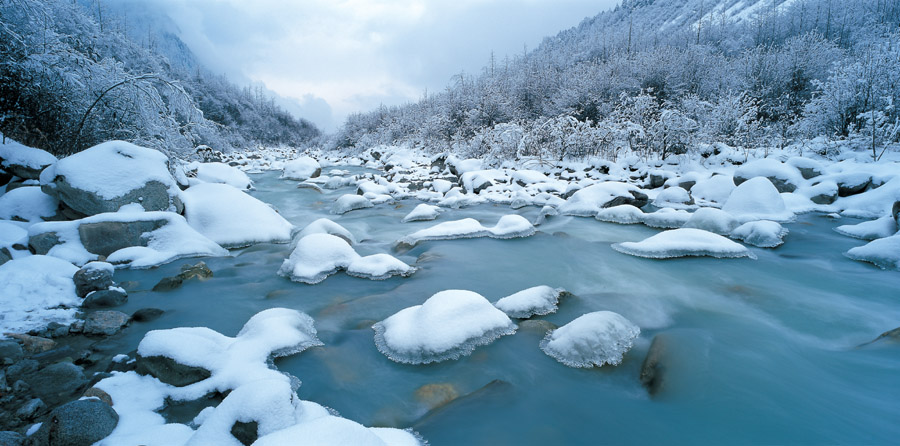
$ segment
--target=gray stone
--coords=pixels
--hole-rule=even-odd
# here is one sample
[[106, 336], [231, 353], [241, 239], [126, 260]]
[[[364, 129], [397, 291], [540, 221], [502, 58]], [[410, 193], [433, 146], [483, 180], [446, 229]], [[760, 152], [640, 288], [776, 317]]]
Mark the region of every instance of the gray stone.
[[1, 168], [0, 169], [0, 186], [2, 186], [8, 184], [14, 177], [14, 175], [8, 172]]
[[229, 432], [244, 446], [251, 446], [258, 438], [258, 422], [255, 421], [247, 422], [236, 421]]
[[118, 423], [118, 414], [108, 405], [101, 401], [92, 399], [86, 399], [71, 402], [58, 407], [51, 412], [49, 418], [34, 435], [33, 444], [56, 446], [79, 446], [90, 445], [110, 435]]
[[837, 199], [838, 195], [837, 193], [821, 193], [811, 197], [810, 198], [811, 201], [817, 204], [824, 205], [832, 204]]
[[125, 222], [112, 221], [80, 224], [78, 230], [81, 241], [87, 251], [102, 256], [107, 256], [120, 249], [137, 246], [147, 246], [148, 241], [142, 234], [153, 231], [166, 225], [169, 220], [161, 219], [159, 220], [145, 220]]
[[139, 322], [149, 322], [158, 318], [165, 312], [161, 309], [153, 308], [145, 308], [138, 310], [132, 314], [132, 320]]
[[76, 294], [80, 297], [84, 298], [90, 293], [94, 291], [106, 290], [110, 287], [114, 285], [112, 272], [102, 268], [82, 268], [77, 271], [73, 277], [74, 282], [76, 286]]
[[668, 178], [667, 176], [655, 173], [650, 173], [648, 179], [648, 187], [652, 189], [658, 188], [664, 185]]
[[93, 292], [88, 295], [82, 303], [81, 307], [86, 309], [95, 308], [113, 307], [125, 304], [128, 298], [127, 293], [118, 289], [108, 289]]
[[213, 277], [213, 273], [204, 262], [201, 261], [194, 265], [186, 264], [182, 266], [180, 275], [183, 280], [187, 280], [197, 278], [201, 280], [205, 280]]
[[897, 228], [899, 232], [900, 230], [900, 201], [897, 201], [893, 204], [892, 209], [892, 216], [897, 224]]
[[153, 376], [165, 383], [179, 387], [189, 385], [211, 377], [211, 372], [203, 368], [184, 365], [178, 363], [173, 359], [163, 356], [137, 356], [136, 372], [140, 374]]
[[181, 276], [177, 274], [177, 276], [162, 278], [152, 289], [152, 291], [159, 292], [164, 292], [171, 291], [178, 288], [183, 284], [183, 280]]
[[17, 342], [13, 340], [0, 340], [0, 364], [7, 365], [15, 363], [24, 357], [24, 352], [21, 345]]
[[78, 390], [88, 382], [81, 368], [71, 363], [65, 362], [50, 365], [24, 378], [25, 381], [36, 395], [50, 405], [54, 405], [71, 398]]
[[632, 205], [638, 208], [640, 208], [648, 204], [649, 198], [647, 195], [637, 191], [630, 191], [631, 197], [619, 196], [602, 205], [603, 208], [608, 208], [626, 204]]
[[109, 405], [109, 406], [113, 406], [113, 402], [111, 396], [105, 391], [96, 387], [91, 387], [85, 391], [82, 395], [82, 397], [97, 398], [101, 401]]
[[29, 249], [33, 250], [35, 254], [45, 255], [55, 246], [61, 243], [57, 232], [49, 232], [40, 233], [30, 236], [28, 241]]
[[12, 256], [8, 249], [5, 247], [1, 248], [0, 249], [0, 265], [12, 260]]
[[6, 373], [9, 382], [15, 382], [36, 371], [37, 371], [40, 365], [38, 361], [30, 359], [25, 359], [14, 364], [7, 368]]
[[34, 398], [27, 402], [16, 411], [16, 416], [24, 421], [29, 421], [35, 418], [48, 407], [46, 405], [40, 398]]
[[835, 180], [838, 185], [838, 196], [845, 197], [861, 193], [867, 189], [872, 183], [872, 178], [870, 175], [863, 173], [854, 173], [852, 174], [846, 174], [841, 176]]
[[116, 333], [127, 324], [130, 318], [127, 314], [117, 311], [107, 310], [91, 312], [85, 319], [85, 324], [82, 332], [86, 334], [105, 335], [112, 335]]
[[796, 167], [804, 179], [810, 179], [824, 174], [819, 168], [815, 167]]
[[678, 186], [690, 192], [692, 188], [696, 183], [696, 181], [692, 180], [684, 180], [680, 182], [679, 181]]
[[[775, 187], [779, 193], [793, 192], [797, 189], [797, 185], [793, 183], [788, 180], [771, 176], [765, 176]], [[744, 182], [752, 178], [743, 177], [738, 174], [736, 174], [733, 179], [735, 185], [738, 186]]]
[[652, 341], [646, 357], [642, 365], [640, 373], [640, 380], [642, 384], [652, 396], [664, 388], [666, 367], [664, 357], [668, 348], [668, 341], [665, 335], [660, 334], [654, 337]]
[[0, 446], [24, 446], [26, 441], [26, 437], [18, 432], [10, 431], [0, 431]]
[[58, 199], [76, 211], [89, 216], [107, 212], [115, 212], [124, 205], [138, 203], [147, 211], [166, 211], [173, 205], [178, 206], [174, 201], [174, 197], [170, 197], [167, 185], [155, 180], [149, 181], [141, 187], [130, 191], [120, 196], [109, 199], [104, 198], [93, 192], [79, 189], [69, 184], [64, 176], [57, 176], [54, 180], [55, 187], [54, 191]]
[[5, 335], [11, 338], [21, 341], [25, 352], [32, 354], [47, 351], [55, 348], [56, 342], [50, 339], [26, 334], [10, 333], [6, 333]]

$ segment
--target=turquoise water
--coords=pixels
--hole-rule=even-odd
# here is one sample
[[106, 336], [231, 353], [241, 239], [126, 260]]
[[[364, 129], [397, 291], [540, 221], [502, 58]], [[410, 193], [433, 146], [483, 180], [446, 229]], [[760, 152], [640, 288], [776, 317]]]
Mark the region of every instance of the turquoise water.
[[[530, 207], [514, 211], [503, 205], [482, 205], [447, 212], [434, 222], [399, 223], [418, 203], [412, 199], [337, 216], [328, 213], [332, 200], [354, 188], [320, 193], [277, 178], [276, 172], [253, 175], [257, 190], [252, 194], [273, 205], [298, 228], [320, 217], [330, 218], [356, 234], [360, 254], [388, 252], [420, 269], [414, 276], [375, 282], [337, 274], [314, 286], [294, 283], [275, 274], [289, 252], [289, 245], [264, 244], [233, 252], [233, 257], [204, 259], [216, 276], [206, 282], [188, 281], [181, 289], [163, 294], [149, 291], [160, 278], [176, 274], [186, 259], [149, 271], [116, 271], [116, 281], [133, 281], [126, 312], [150, 306], [167, 310], [163, 317], [149, 324], [132, 324], [120, 342], [125, 351], [135, 348], [146, 330], [182, 326], [207, 326], [232, 337], [253, 314], [270, 307], [294, 308], [312, 315], [325, 346], [276, 361], [277, 367], [302, 379], [299, 396], [333, 408], [344, 416], [367, 425], [413, 427], [433, 445], [482, 444], [710, 443], [753, 444], [894, 443], [900, 436], [900, 344], [883, 341], [863, 348], [854, 347], [900, 325], [900, 274], [844, 258], [841, 252], [863, 243], [834, 233], [833, 226], [855, 222], [808, 214], [785, 226], [791, 231], [782, 247], [772, 250], [752, 248], [759, 260], [694, 258], [659, 261], [626, 256], [611, 249], [610, 243], [640, 240], [659, 231], [639, 225], [615, 225], [587, 218], [551, 217], [532, 238], [509, 240], [478, 239], [424, 242], [404, 254], [393, 251], [393, 243], [402, 236], [443, 221], [472, 217], [491, 226], [503, 215], [516, 212], [533, 220], [539, 209]], [[522, 289], [543, 284], [566, 289], [575, 295], [562, 301], [558, 313], [541, 318], [560, 326], [589, 311], [612, 310], [640, 325], [643, 333], [621, 366], [587, 370], [564, 367], [538, 349], [544, 331], [527, 327], [459, 360], [424, 366], [400, 365], [376, 351], [371, 324], [446, 289], [469, 289], [493, 301]], [[638, 380], [641, 364], [655, 334], [665, 334], [670, 341], [665, 388], [651, 398]], [[417, 388], [439, 383], [460, 397], [435, 410], [417, 398]]]

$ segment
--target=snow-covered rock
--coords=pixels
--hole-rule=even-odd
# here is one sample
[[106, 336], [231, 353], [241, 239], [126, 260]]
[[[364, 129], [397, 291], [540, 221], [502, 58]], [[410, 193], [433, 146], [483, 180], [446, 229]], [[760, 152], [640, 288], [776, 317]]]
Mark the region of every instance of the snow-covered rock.
[[295, 237], [295, 243], [292, 244], [292, 249], [296, 247], [296, 242], [308, 235], [315, 234], [330, 234], [344, 239], [348, 244], [353, 245], [357, 243], [356, 239], [351, 232], [342, 226], [326, 218], [321, 218], [312, 222], [303, 228]]
[[837, 232], [847, 236], [870, 241], [877, 239], [891, 236], [898, 232], [897, 223], [891, 214], [881, 218], [852, 225], [842, 225], [835, 228]]
[[125, 205], [136, 203], [148, 211], [181, 211], [180, 189], [168, 169], [168, 158], [160, 152], [122, 141], [109, 141], [60, 160], [41, 174], [41, 184], [44, 192], [55, 196], [69, 207], [84, 215], [94, 215], [106, 212], [115, 212]]
[[351, 194], [344, 194], [335, 201], [332, 207], [331, 212], [335, 214], [343, 214], [351, 211], [356, 210], [374, 207], [374, 204], [367, 198], [361, 195]]
[[25, 333], [34, 329], [43, 329], [50, 321], [67, 325], [73, 322], [80, 300], [77, 295], [73, 277], [78, 268], [66, 261], [54, 257], [35, 255], [12, 260], [0, 265], [0, 305], [4, 309], [0, 321], [0, 336], [4, 333]]
[[46, 151], [26, 146], [10, 139], [6, 139], [0, 134], [0, 167], [16, 176], [25, 179], [39, 179], [41, 171], [57, 162], [56, 157]]
[[317, 446], [343, 446], [347, 445], [362, 446], [420, 446], [420, 441], [411, 433], [403, 430], [390, 428], [367, 428], [360, 424], [344, 418], [328, 415], [264, 436], [252, 444], [256, 446], [280, 446], [297, 444], [298, 439], [309, 439]]
[[663, 208], [651, 213], [644, 214], [642, 220], [645, 225], [650, 227], [662, 229], [669, 229], [680, 228], [690, 219], [692, 214], [685, 210], [669, 208]]
[[648, 198], [639, 187], [625, 183], [617, 182], [604, 182], [589, 186], [575, 192], [559, 209], [560, 213], [564, 215], [585, 216], [594, 216], [602, 209], [625, 204], [629, 204], [640, 208], [647, 204]]
[[870, 262], [883, 269], [900, 270], [900, 234], [890, 236], [874, 240], [863, 246], [852, 248], [845, 253], [846, 256], [854, 260]]
[[442, 211], [440, 207], [423, 203], [418, 205], [408, 214], [403, 218], [402, 222], [425, 221], [431, 221], [436, 219]]
[[516, 331], [517, 327], [504, 312], [496, 308], [482, 296], [474, 292], [461, 290], [446, 290], [438, 293], [426, 300], [423, 304], [407, 308], [374, 325], [376, 346], [378, 350], [393, 361], [412, 364], [424, 364], [459, 358], [471, 354], [476, 347], [489, 344], [501, 336], [512, 334]]
[[626, 352], [632, 348], [634, 340], [640, 335], [640, 328], [629, 320], [616, 313], [608, 311], [599, 311], [586, 314], [559, 328], [548, 333], [542, 341], [540, 347], [548, 355], [565, 365], [579, 368], [600, 367], [606, 364], [619, 366]]
[[0, 196], [0, 219], [16, 220], [32, 222], [38, 222], [56, 215], [59, 203], [57, 199], [42, 192], [41, 187], [30, 186], [28, 187], [21, 187], [8, 192]]
[[821, 163], [810, 158], [798, 157], [792, 157], [786, 161], [786, 164], [797, 169], [804, 179], [810, 179], [824, 174], [825, 170]]
[[687, 228], [694, 228], [709, 231], [721, 235], [728, 235], [740, 224], [731, 214], [716, 208], [701, 208], [694, 212], [688, 220], [682, 227]]
[[632, 205], [625, 204], [600, 210], [595, 217], [597, 220], [602, 221], [621, 224], [634, 224], [643, 222], [645, 214], [638, 208]]
[[744, 182], [752, 178], [759, 177], [765, 177], [772, 183], [779, 193], [784, 192], [793, 192], [804, 180], [799, 171], [793, 166], [782, 163], [777, 160], [769, 158], [765, 158], [749, 162], [739, 167], [734, 174], [734, 183], [739, 186]]
[[736, 187], [722, 208], [740, 221], [745, 222], [755, 220], [769, 220], [780, 222], [790, 221], [794, 218], [794, 214], [788, 210], [782, 197], [777, 190], [766, 177], [755, 177], [744, 182], [740, 186]]
[[682, 228], [662, 232], [639, 242], [624, 242], [611, 245], [615, 250], [627, 254], [642, 257], [657, 259], [662, 259], [692, 256], [708, 256], [721, 258], [756, 257], [747, 248], [718, 234], [698, 229], [688, 228]]
[[200, 233], [226, 248], [242, 247], [257, 243], [286, 243], [290, 241], [294, 226], [286, 220], [267, 204], [227, 184], [206, 183], [195, 185], [184, 191], [185, 215], [189, 224]]
[[555, 289], [548, 286], [543, 285], [526, 289], [500, 299], [494, 305], [512, 318], [519, 318], [523, 319], [538, 315], [544, 315], [556, 312], [559, 299], [564, 290], [560, 288]]
[[516, 214], [502, 216], [495, 226], [490, 228], [484, 226], [476, 220], [471, 218], [445, 222], [413, 233], [400, 239], [398, 243], [403, 245], [414, 246], [421, 241], [487, 237], [502, 239], [532, 236], [535, 232], [534, 226], [525, 218]]
[[288, 259], [284, 261], [280, 269], [279, 274], [292, 280], [309, 284], [316, 284], [337, 271], [344, 270], [352, 276], [377, 280], [382, 280], [397, 275], [407, 277], [415, 272], [415, 268], [387, 254], [376, 254], [362, 257], [342, 238], [329, 234], [315, 233], [301, 238]]
[[724, 175], [715, 175], [707, 179], [699, 180], [691, 189], [691, 194], [695, 201], [703, 203], [714, 203], [720, 205], [726, 202], [732, 192], [736, 187], [732, 177]]
[[653, 201], [653, 205], [660, 208], [668, 207], [682, 209], [686, 209], [694, 207], [694, 201], [691, 197], [688, 191], [680, 187], [676, 186], [665, 189], [659, 193]]
[[217, 162], [207, 163], [195, 163], [188, 164], [187, 168], [195, 173], [195, 178], [201, 182], [227, 184], [238, 189], [245, 190], [251, 188], [253, 183], [246, 173], [237, 168], [224, 163]]
[[789, 231], [780, 224], [776, 222], [764, 220], [758, 220], [746, 223], [736, 228], [731, 232], [730, 237], [737, 239], [754, 246], [765, 248], [774, 248], [783, 244], [783, 239]]
[[300, 181], [305, 181], [319, 176], [321, 172], [321, 165], [314, 159], [307, 156], [303, 156], [285, 163], [282, 172], [281, 178]]

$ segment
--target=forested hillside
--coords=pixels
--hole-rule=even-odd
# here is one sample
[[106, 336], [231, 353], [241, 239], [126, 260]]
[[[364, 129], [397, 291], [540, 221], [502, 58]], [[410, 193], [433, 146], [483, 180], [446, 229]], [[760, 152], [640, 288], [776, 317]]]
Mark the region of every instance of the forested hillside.
[[295, 118], [281, 108], [260, 88], [238, 87], [223, 77], [210, 74], [199, 66], [187, 64], [182, 60], [170, 61], [158, 47], [160, 43], [182, 46], [179, 57], [193, 59], [189, 51], [173, 34], [166, 34], [164, 40], [153, 41], [152, 30], [139, 37], [125, 33], [128, 27], [114, 16], [102, 17], [90, 9], [92, 4], [60, 0], [1, 0], [0, 8], [0, 133], [28, 145], [43, 148], [59, 155], [70, 154], [103, 141], [115, 139], [126, 140], [171, 153], [183, 153], [203, 144], [222, 150], [260, 145], [301, 145], [318, 136], [319, 132], [309, 121]]
[[463, 156], [484, 157], [495, 162], [536, 155], [557, 159], [566, 156], [600, 155], [612, 158], [625, 150], [660, 158], [720, 142], [744, 148], [785, 145], [814, 139], [837, 140], [871, 150], [875, 159], [900, 137], [900, 54], [900, 1], [896, 0], [758, 0], [627, 0], [612, 11], [604, 12], [546, 40], [537, 48], [514, 57], [492, 58], [479, 74], [458, 73], [444, 91], [428, 94], [415, 103], [351, 116], [330, 144], [335, 148], [363, 149], [380, 144], [405, 144], [438, 152], [450, 150]]

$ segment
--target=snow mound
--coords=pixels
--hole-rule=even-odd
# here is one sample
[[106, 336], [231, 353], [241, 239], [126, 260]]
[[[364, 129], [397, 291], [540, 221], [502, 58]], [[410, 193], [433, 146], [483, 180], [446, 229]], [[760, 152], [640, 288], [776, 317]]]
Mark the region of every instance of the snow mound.
[[667, 207], [683, 209], [693, 208], [694, 201], [691, 197], [688, 191], [681, 187], [676, 186], [667, 188], [660, 192], [653, 201], [653, 205], [660, 208]]
[[363, 196], [354, 194], [344, 194], [335, 201], [332, 207], [331, 212], [335, 214], [343, 214], [351, 211], [356, 210], [374, 207], [373, 203], [370, 200]]
[[669, 208], [663, 208], [651, 213], [644, 214], [643, 219], [643, 223], [647, 226], [662, 229], [672, 229], [681, 227], [690, 219], [692, 214], [685, 210]]
[[367, 428], [360, 424], [347, 419], [334, 416], [325, 416], [261, 437], [252, 446], [281, 446], [298, 444], [298, 438], [317, 446], [392, 446], [419, 445], [420, 443], [413, 434], [399, 429], [383, 428]]
[[31, 222], [37, 222], [42, 221], [46, 217], [51, 217], [56, 215], [59, 203], [57, 199], [42, 192], [40, 187], [21, 187], [0, 195], [0, 219], [15, 220], [13, 219]]
[[694, 212], [688, 220], [682, 227], [700, 229], [722, 235], [729, 235], [740, 223], [730, 214], [717, 208], [701, 208]]
[[317, 176], [321, 171], [321, 166], [315, 159], [305, 156], [303, 156], [285, 163], [282, 172], [281, 178], [291, 180], [304, 181]]
[[734, 180], [731, 176], [721, 175], [715, 175], [710, 178], [698, 181], [691, 189], [691, 194], [694, 199], [701, 202], [705, 202], [721, 204], [725, 203], [735, 188]]
[[242, 247], [257, 243], [286, 243], [290, 241], [294, 226], [282, 217], [273, 209], [265, 203], [227, 184], [204, 183], [193, 186], [184, 191], [185, 213], [188, 223], [200, 233], [227, 248]]
[[900, 201], [900, 174], [891, 179], [881, 186], [875, 189], [858, 194], [839, 198], [834, 204], [837, 208], [841, 210], [843, 215], [848, 216], [864, 218], [879, 218], [890, 214], [893, 203]]
[[740, 221], [745, 222], [755, 220], [770, 220], [780, 222], [790, 221], [794, 218], [794, 214], [788, 210], [783, 198], [778, 191], [766, 177], [756, 177], [743, 182], [740, 186], [736, 187], [721, 209], [731, 214]]
[[76, 294], [73, 276], [78, 269], [70, 263], [54, 257], [35, 255], [12, 260], [0, 265], [0, 305], [4, 309], [0, 317], [0, 333], [25, 333], [34, 329], [42, 329], [50, 322], [56, 322], [67, 325], [75, 321], [76, 309], [81, 301]]
[[415, 273], [415, 268], [387, 254], [378, 254], [362, 257], [343, 239], [335, 235], [319, 233], [314, 233], [301, 238], [288, 259], [284, 261], [278, 273], [294, 281], [310, 284], [319, 283], [330, 275], [340, 270], [345, 270], [348, 275], [375, 280], [382, 280], [397, 275], [407, 277]]
[[848, 250], [845, 255], [854, 260], [870, 262], [883, 269], [900, 270], [900, 234], [874, 240], [865, 245]]
[[606, 364], [619, 365], [625, 353], [632, 348], [634, 340], [640, 335], [640, 328], [629, 320], [616, 313], [608, 311], [599, 311], [586, 314], [559, 328], [548, 333], [540, 344], [541, 349], [548, 355], [565, 365], [578, 368], [600, 367]]
[[434, 220], [438, 217], [442, 210], [440, 207], [423, 203], [418, 205], [408, 214], [403, 218], [402, 222], [425, 221], [430, 221]]
[[395, 362], [414, 364], [425, 364], [458, 358], [472, 353], [476, 347], [489, 344], [501, 336], [512, 334], [516, 331], [517, 327], [504, 312], [496, 308], [482, 296], [474, 292], [461, 290], [447, 290], [435, 294], [422, 304], [404, 309], [374, 325], [376, 346], [380, 352]]
[[238, 189], [245, 190], [251, 188], [253, 184], [247, 174], [237, 168], [224, 163], [217, 162], [209, 163], [195, 163], [188, 164], [187, 168], [191, 170], [196, 170], [196, 179], [206, 183], [212, 183], [227, 184]]
[[544, 315], [556, 312], [559, 298], [565, 290], [559, 288], [555, 289], [544, 285], [526, 289], [500, 299], [494, 305], [510, 317], [523, 319], [538, 315]]
[[602, 221], [621, 224], [631, 224], [642, 223], [644, 220], [644, 212], [632, 205], [625, 204], [600, 210], [595, 217], [597, 220]]
[[356, 239], [351, 232], [340, 225], [326, 218], [320, 218], [307, 225], [297, 235], [291, 249], [296, 248], [296, 242], [308, 235], [315, 234], [330, 234], [344, 239], [348, 244], [353, 245], [357, 243]]
[[774, 248], [783, 244], [783, 239], [789, 231], [780, 224], [776, 222], [764, 220], [759, 220], [746, 223], [736, 228], [730, 235], [733, 238], [744, 241], [746, 243], [755, 246], [765, 248]]
[[662, 232], [639, 242], [624, 242], [611, 245], [617, 251], [634, 256], [657, 259], [662, 259], [692, 256], [708, 256], [721, 258], [756, 257], [747, 248], [718, 234], [698, 229], [688, 228], [681, 228]]
[[897, 223], [891, 215], [853, 225], [844, 225], [836, 227], [834, 230], [843, 235], [855, 238], [871, 241], [877, 239], [891, 236], [898, 232]]
[[586, 187], [576, 192], [559, 208], [559, 212], [564, 215], [583, 216], [595, 216], [601, 209], [626, 204], [636, 204], [641, 205], [646, 204], [646, 195], [636, 186], [620, 182], [603, 182]]
[[413, 246], [422, 241], [437, 240], [447, 240], [463, 238], [469, 238], [488, 237], [502, 239], [525, 237], [531, 236], [536, 232], [533, 225], [525, 218], [516, 214], [502, 216], [494, 227], [490, 228], [484, 226], [476, 220], [471, 218], [446, 222], [416, 232], [400, 239], [398, 243]]

